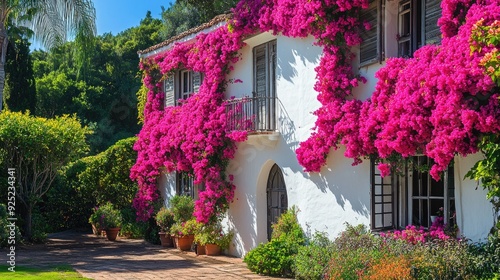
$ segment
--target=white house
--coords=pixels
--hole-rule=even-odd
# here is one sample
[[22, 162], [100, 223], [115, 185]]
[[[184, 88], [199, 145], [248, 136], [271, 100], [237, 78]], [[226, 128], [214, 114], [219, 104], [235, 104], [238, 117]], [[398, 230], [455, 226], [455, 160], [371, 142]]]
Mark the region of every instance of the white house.
[[[298, 220], [306, 231], [325, 231], [333, 238], [345, 228], [345, 223], [364, 224], [373, 230], [400, 228], [410, 224], [430, 226], [430, 216], [443, 206], [446, 219], [457, 224], [461, 234], [475, 241], [484, 239], [493, 225], [495, 214], [486, 199], [486, 192], [474, 181], [462, 179], [481, 155], [454, 158], [454, 163], [445, 174], [443, 180], [436, 182], [426, 172], [408, 171], [401, 175], [382, 178], [377, 169], [368, 159], [353, 167], [352, 160], [345, 158], [342, 149], [330, 152], [326, 166], [318, 173], [306, 173], [298, 163], [295, 151], [300, 143], [310, 136], [316, 117], [311, 113], [320, 107], [314, 87], [316, 80], [316, 69], [322, 56], [322, 49], [314, 44], [314, 37], [294, 38], [263, 32], [245, 38], [245, 45], [239, 52], [241, 58], [227, 77], [227, 81], [242, 81], [227, 84], [226, 99], [234, 98], [231, 104], [238, 104], [256, 118], [246, 142], [238, 143], [236, 157], [230, 162], [227, 173], [234, 175], [235, 197], [227, 214], [227, 222], [236, 234], [229, 253], [241, 257], [260, 243], [268, 240], [271, 230], [270, 226], [284, 210], [295, 204], [299, 209]], [[438, 0], [374, 0], [364, 15], [374, 27], [363, 35], [365, 42], [356, 51], [359, 59], [352, 67], [369, 81], [355, 89], [355, 96], [362, 100], [372, 95], [376, 82], [373, 74], [383, 66], [387, 57], [408, 56], [423, 44], [439, 43], [440, 33], [436, 23], [441, 14]], [[188, 42], [195, 39], [197, 34], [211, 32], [226, 24], [227, 17], [221, 16], [208, 23], [138, 53], [141, 58], [152, 57], [169, 49], [177, 42]], [[165, 81], [165, 90], [174, 93], [164, 101], [173, 106], [176, 99], [196, 91], [204, 75], [186, 70]], [[177, 193], [188, 193], [196, 197], [197, 186], [193, 185], [192, 180], [172, 173], [162, 173], [157, 183], [165, 200]], [[418, 162], [426, 162], [426, 156], [415, 157]], [[391, 34], [406, 34], [398, 39]]]

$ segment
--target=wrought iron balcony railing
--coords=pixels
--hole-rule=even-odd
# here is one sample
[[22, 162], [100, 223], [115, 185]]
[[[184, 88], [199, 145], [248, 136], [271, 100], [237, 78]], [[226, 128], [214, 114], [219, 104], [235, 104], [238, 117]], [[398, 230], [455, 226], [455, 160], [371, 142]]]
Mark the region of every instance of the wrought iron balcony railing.
[[254, 97], [246, 97], [228, 100], [226, 102], [227, 131], [267, 132], [276, 131], [277, 129], [276, 124], [277, 122], [276, 117], [277, 97], [263, 97], [258, 96]]

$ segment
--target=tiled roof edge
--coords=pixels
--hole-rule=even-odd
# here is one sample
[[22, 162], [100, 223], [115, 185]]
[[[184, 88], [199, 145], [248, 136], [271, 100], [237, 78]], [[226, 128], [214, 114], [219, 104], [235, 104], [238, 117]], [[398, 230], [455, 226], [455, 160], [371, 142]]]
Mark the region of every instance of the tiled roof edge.
[[181, 33], [166, 40], [158, 44], [152, 46], [148, 48], [137, 52], [139, 56], [143, 56], [149, 53], [169, 45], [190, 35], [192, 35], [214, 26], [222, 22], [227, 21], [232, 18], [232, 14], [222, 14], [215, 17], [211, 20], [198, 26]]

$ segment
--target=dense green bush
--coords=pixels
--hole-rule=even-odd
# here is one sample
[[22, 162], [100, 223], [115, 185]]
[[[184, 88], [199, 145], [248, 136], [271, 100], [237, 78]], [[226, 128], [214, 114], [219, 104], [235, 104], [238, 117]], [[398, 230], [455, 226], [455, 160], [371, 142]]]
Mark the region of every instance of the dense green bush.
[[[134, 163], [137, 155], [133, 148], [136, 138], [132, 137], [119, 141], [105, 151], [97, 155], [83, 158], [69, 164], [60, 171], [58, 180], [54, 188], [48, 193], [41, 209], [52, 228], [53, 231], [70, 228], [89, 228], [88, 220], [94, 207], [110, 202], [118, 209], [123, 210], [131, 207], [132, 201], [137, 191], [137, 185], [129, 177], [130, 169]], [[142, 228], [139, 224], [125, 222], [123, 225], [127, 231], [134, 228], [138, 230]]]
[[303, 231], [297, 220], [297, 208], [293, 207], [280, 216], [277, 223], [273, 225], [273, 232], [271, 242], [261, 244], [251, 251], [244, 257], [244, 261], [251, 271], [261, 274], [273, 276], [293, 276], [293, 269], [294, 257], [297, 253], [300, 247], [305, 244], [305, 236]]
[[491, 237], [487, 244], [473, 245], [464, 240], [451, 239], [447, 240], [436, 240], [413, 243], [404, 240], [377, 236], [369, 232], [362, 226], [354, 227], [347, 224], [347, 228], [334, 242], [334, 249], [328, 265], [327, 279], [478, 279], [493, 279], [494, 275], [499, 272], [498, 267], [499, 254], [500, 250], [495, 237]]
[[294, 261], [294, 268], [295, 278], [307, 280], [323, 279], [327, 265], [335, 249], [332, 241], [328, 239], [326, 233], [316, 232], [309, 244], [300, 247]]
[[[0, 248], [7, 247], [12, 244], [9, 244], [10, 229], [8, 228], [9, 222], [7, 219], [8, 218], [7, 214], [7, 210], [5, 204], [0, 204]], [[19, 228], [16, 226], [14, 230], [16, 239], [15, 240], [15, 244], [20, 244], [21, 240], [21, 234]]]
[[136, 213], [132, 206], [121, 209], [123, 220], [120, 234], [129, 238], [145, 238], [145, 234], [148, 227], [148, 223], [141, 221], [137, 221]]

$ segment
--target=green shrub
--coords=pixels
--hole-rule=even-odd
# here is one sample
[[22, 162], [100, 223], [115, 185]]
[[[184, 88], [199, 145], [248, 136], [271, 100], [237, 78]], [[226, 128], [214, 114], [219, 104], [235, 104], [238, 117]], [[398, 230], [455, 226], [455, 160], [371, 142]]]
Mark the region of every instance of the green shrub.
[[316, 232], [313, 238], [308, 245], [299, 247], [298, 252], [294, 260], [294, 271], [296, 279], [312, 280], [317, 279], [322, 279], [325, 274], [325, 270], [332, 255], [335, 249], [332, 241], [328, 239], [326, 233]]
[[175, 222], [185, 222], [189, 220], [193, 217], [194, 207], [194, 202], [192, 198], [188, 196], [182, 196], [176, 195], [170, 200], [171, 206], [171, 210], [172, 210]]
[[305, 244], [305, 236], [303, 231], [297, 220], [297, 208], [293, 207], [279, 217], [277, 224], [273, 225], [273, 232], [271, 241], [260, 245], [251, 251], [245, 256], [244, 261], [250, 270], [256, 273], [273, 276], [293, 276], [293, 268], [294, 258], [300, 247]]
[[122, 216], [120, 211], [114, 208], [113, 204], [112, 204], [108, 202], [97, 209], [96, 212], [98, 212], [101, 214], [99, 218], [99, 225], [104, 229], [121, 227], [122, 223]]
[[145, 236], [148, 225], [146, 222], [141, 221], [137, 221], [136, 212], [132, 207], [128, 207], [121, 210], [122, 215], [123, 219], [122, 225], [120, 233], [124, 236], [131, 238], [145, 238]]
[[[10, 230], [7, 226], [11, 223], [6, 219], [8, 218], [7, 214], [7, 210], [5, 204], [0, 204], [0, 246], [1, 248], [6, 247], [10, 245], [9, 242]], [[21, 238], [21, 233], [18, 226], [16, 224], [15, 231], [15, 244], [21, 244], [22, 239]]]
[[32, 232], [31, 241], [35, 243], [41, 243], [45, 242], [47, 238], [47, 234], [50, 230], [49, 226], [46, 220], [42, 214], [38, 212], [34, 212], [32, 215]]
[[274, 239], [267, 243], [262, 243], [254, 249], [249, 252], [245, 255], [244, 260], [250, 270], [255, 273], [272, 276], [292, 276], [293, 255], [295, 252], [291, 251], [287, 241]]
[[171, 227], [174, 223], [175, 222], [174, 217], [174, 216], [171, 210], [164, 207], [162, 207], [157, 213], [155, 219], [157, 224], [163, 233], [164, 232], [169, 232]]

